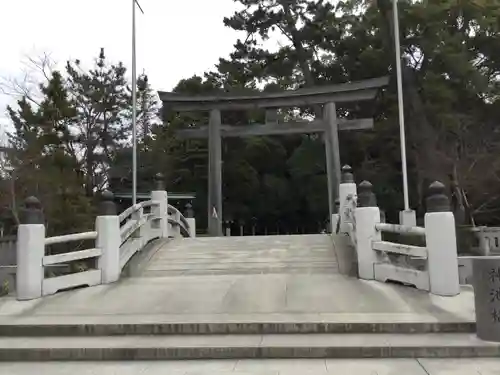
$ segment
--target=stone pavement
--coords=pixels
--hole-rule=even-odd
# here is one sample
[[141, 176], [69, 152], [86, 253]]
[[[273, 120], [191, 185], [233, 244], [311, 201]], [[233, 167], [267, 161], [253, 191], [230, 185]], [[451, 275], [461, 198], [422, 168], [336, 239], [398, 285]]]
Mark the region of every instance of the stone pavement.
[[49, 363], [45, 362], [27, 363], [0, 363], [0, 374], [17, 375], [31, 375], [35, 373], [42, 375], [142, 375], [289, 375], [496, 375], [500, 374], [500, 361], [497, 357], [489, 359], [360, 359], [352, 360], [345, 359], [309, 360], [249, 360], [199, 361], [145, 361], [121, 362], [63, 362]]

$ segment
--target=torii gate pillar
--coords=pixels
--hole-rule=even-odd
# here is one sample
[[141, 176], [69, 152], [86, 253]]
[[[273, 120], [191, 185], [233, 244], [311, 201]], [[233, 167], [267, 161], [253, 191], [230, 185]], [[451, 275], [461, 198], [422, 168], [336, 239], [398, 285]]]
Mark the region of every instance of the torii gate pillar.
[[212, 109], [210, 112], [208, 139], [209, 149], [209, 162], [208, 185], [208, 231], [211, 236], [222, 236], [222, 162], [221, 139], [221, 113], [219, 109]]
[[323, 115], [323, 120], [326, 128], [324, 133], [326, 157], [326, 163], [328, 186], [329, 219], [332, 220], [332, 215], [336, 213], [335, 202], [339, 195], [338, 194], [341, 172], [339, 146], [338, 129], [338, 125], [336, 111], [336, 106], [334, 102], [329, 102], [324, 104]]

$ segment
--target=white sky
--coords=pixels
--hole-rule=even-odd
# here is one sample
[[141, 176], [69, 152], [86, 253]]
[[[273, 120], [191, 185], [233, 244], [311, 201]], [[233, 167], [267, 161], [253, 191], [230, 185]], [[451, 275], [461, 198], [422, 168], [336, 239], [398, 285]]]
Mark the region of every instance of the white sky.
[[[21, 62], [27, 55], [36, 56], [45, 52], [62, 65], [69, 59], [79, 58], [85, 63], [97, 56], [101, 47], [105, 48], [105, 52], [110, 61], [123, 61], [131, 74], [131, 0], [0, 0], [0, 77], [14, 77], [20, 74], [23, 68]], [[239, 35], [222, 24], [223, 17], [233, 15], [237, 7], [233, 0], [140, 0], [144, 15], [137, 10], [137, 73], [145, 70], [155, 90], [171, 90], [179, 80], [211, 69], [220, 57], [227, 57]], [[0, 95], [0, 126], [4, 132], [8, 124], [5, 117], [5, 106], [13, 100]]]

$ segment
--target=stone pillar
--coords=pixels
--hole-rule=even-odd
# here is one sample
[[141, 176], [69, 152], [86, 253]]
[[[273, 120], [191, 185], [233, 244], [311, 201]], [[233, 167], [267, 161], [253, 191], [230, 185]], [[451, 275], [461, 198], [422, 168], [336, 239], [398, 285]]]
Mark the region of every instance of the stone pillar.
[[230, 237], [231, 235], [231, 229], [232, 221], [228, 220], [227, 220], [223, 223], [225, 223], [225, 230], [224, 235]]
[[172, 218], [175, 222], [177, 224], [172, 225], [172, 227], [170, 229], [170, 235], [175, 238], [181, 238], [182, 236], [180, 225], [181, 218], [181, 214], [179, 210], [175, 210], [175, 211]]
[[480, 339], [495, 342], [500, 342], [500, 257], [496, 256], [480, 256], [474, 258], [472, 262], [473, 266], [473, 282], [475, 301], [476, 329], [477, 335]]
[[445, 186], [441, 183], [437, 181], [430, 184], [428, 195], [426, 199], [427, 212], [425, 218], [426, 245], [428, 254], [428, 267], [430, 286], [430, 292], [437, 295], [446, 296], [453, 296], [460, 293], [458, 265], [457, 242], [454, 217], [450, 209], [449, 200], [445, 193]]
[[185, 210], [184, 215], [189, 226], [189, 234], [191, 238], [195, 238], [196, 236], [196, 222], [193, 207], [192, 209], [192, 204], [188, 202], [185, 206]]
[[410, 209], [411, 210], [404, 210], [399, 212], [399, 221], [401, 225], [410, 226], [416, 226], [416, 213], [415, 211]]
[[45, 254], [45, 232], [44, 217], [40, 202], [37, 198], [32, 196], [26, 199], [24, 204], [24, 208], [21, 214], [21, 223], [18, 227], [16, 248], [17, 258], [16, 284], [17, 300], [30, 300], [42, 297], [42, 290], [44, 275], [43, 258]]
[[381, 232], [376, 230], [375, 225], [380, 223], [380, 211], [377, 205], [375, 196], [373, 192], [373, 188], [371, 183], [367, 181], [363, 181], [358, 188], [358, 204], [355, 211], [356, 229], [357, 254], [358, 260], [358, 270], [359, 278], [369, 280], [374, 279], [374, 265], [378, 260], [377, 255], [372, 246], [372, 241], [381, 241]]
[[254, 236], [256, 235], [256, 231], [257, 223], [258, 219], [256, 217], [252, 217], [251, 219], [252, 231], [252, 235]]
[[330, 226], [331, 224], [330, 232], [333, 233], [339, 233], [340, 229], [340, 213], [339, 215], [340, 209], [340, 200], [338, 197], [335, 201], [335, 212], [331, 217]]
[[239, 219], [238, 221], [239, 227], [240, 236], [244, 236], [244, 231], [245, 221], [243, 219]]
[[222, 236], [222, 170], [221, 172], [222, 164], [221, 133], [220, 134], [221, 122], [221, 115], [220, 110], [215, 109], [210, 112], [209, 131], [208, 143], [209, 149], [209, 153], [208, 202], [208, 231], [211, 236]]
[[98, 261], [98, 267], [101, 271], [101, 279], [103, 284], [111, 283], [118, 280], [121, 272], [120, 263], [120, 251], [121, 239], [119, 218], [116, 211], [116, 206], [114, 200], [114, 195], [109, 191], [104, 191], [101, 196], [101, 201], [99, 207], [99, 216], [97, 216], [95, 225], [97, 233], [96, 247], [101, 249], [102, 253]]
[[161, 173], [155, 174], [155, 181], [156, 185], [155, 188], [151, 193], [151, 200], [159, 204], [153, 207], [153, 212], [156, 218], [153, 230], [157, 230], [159, 238], [168, 238], [169, 233], [168, 212], [168, 194], [165, 190], [164, 181], [164, 177]]
[[339, 188], [339, 192], [340, 212], [339, 211], [340, 219], [340, 232], [345, 233], [349, 230], [347, 224], [349, 220], [347, 216], [347, 202], [349, 196], [355, 196], [357, 191], [351, 166], [346, 165], [342, 168], [342, 172], [341, 183]]
[[329, 217], [332, 221], [332, 215], [336, 213], [335, 208], [335, 201], [339, 196], [339, 184], [341, 179], [340, 156], [339, 151], [338, 128], [338, 124], [336, 112], [336, 104], [331, 102], [324, 105], [323, 115], [323, 119], [326, 128], [324, 133], [325, 141], [326, 163], [328, 182], [329, 206]]

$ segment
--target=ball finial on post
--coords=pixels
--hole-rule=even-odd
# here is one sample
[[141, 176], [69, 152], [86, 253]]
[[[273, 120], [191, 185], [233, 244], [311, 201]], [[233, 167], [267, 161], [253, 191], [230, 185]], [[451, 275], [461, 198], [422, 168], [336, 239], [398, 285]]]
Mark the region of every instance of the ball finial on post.
[[438, 181], [434, 181], [429, 187], [428, 191], [428, 195], [426, 201], [427, 212], [445, 212], [450, 211], [450, 204], [448, 196], [446, 194], [446, 189], [445, 185]]
[[354, 177], [352, 172], [352, 168], [348, 165], [344, 165], [342, 168], [341, 179], [341, 183], [354, 183]]
[[370, 182], [365, 180], [358, 185], [357, 193], [358, 191], [358, 207], [377, 207], [376, 197], [373, 191], [373, 186]]
[[165, 189], [164, 179], [164, 175], [161, 173], [157, 173], [155, 176], [155, 187], [157, 191], [164, 191]]
[[117, 214], [116, 205], [114, 201], [114, 194], [110, 191], [106, 190], [102, 192], [101, 197], [101, 201], [99, 207], [99, 215], [102, 216], [113, 216]]
[[21, 224], [44, 224], [44, 217], [41, 204], [38, 198], [34, 196], [31, 196], [26, 199], [24, 203], [24, 208], [21, 217]]

